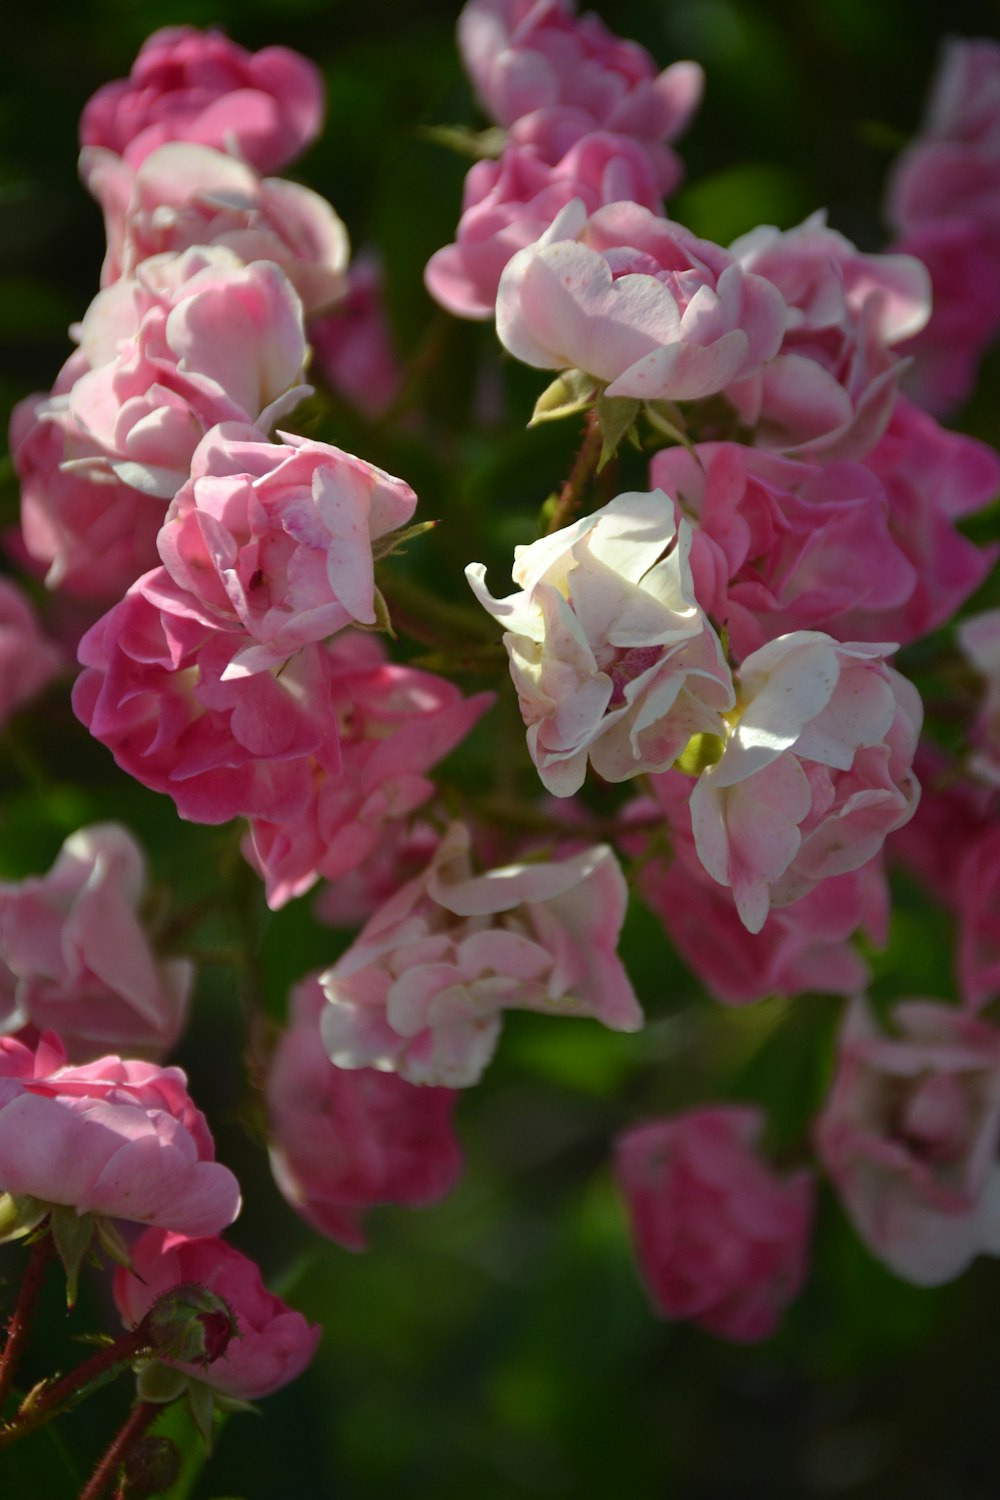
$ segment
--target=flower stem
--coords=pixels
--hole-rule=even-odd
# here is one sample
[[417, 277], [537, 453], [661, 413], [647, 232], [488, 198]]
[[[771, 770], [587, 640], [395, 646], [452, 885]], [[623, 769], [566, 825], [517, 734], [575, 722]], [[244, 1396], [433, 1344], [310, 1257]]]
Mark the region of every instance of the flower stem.
[[144, 1324], [140, 1323], [135, 1329], [102, 1348], [67, 1375], [40, 1390], [34, 1397], [29, 1395], [10, 1424], [0, 1430], [0, 1448], [8, 1445], [47, 1422], [88, 1386], [116, 1369], [133, 1361], [150, 1347]]
[[14, 1310], [9, 1320], [6, 1340], [0, 1360], [0, 1413], [12, 1386], [17, 1368], [27, 1343], [30, 1325], [39, 1296], [47, 1267], [53, 1253], [52, 1236], [47, 1232], [33, 1246]]
[[79, 1500], [101, 1500], [114, 1480], [119, 1468], [128, 1456], [129, 1452], [164, 1408], [161, 1404], [150, 1402], [139, 1402], [132, 1409], [129, 1416], [99, 1462], [87, 1485], [81, 1492]]
[[569, 474], [560, 492], [544, 534], [549, 535], [563, 528], [572, 521], [592, 480], [596, 474], [603, 446], [603, 437], [595, 409], [591, 407], [587, 415], [584, 437]]

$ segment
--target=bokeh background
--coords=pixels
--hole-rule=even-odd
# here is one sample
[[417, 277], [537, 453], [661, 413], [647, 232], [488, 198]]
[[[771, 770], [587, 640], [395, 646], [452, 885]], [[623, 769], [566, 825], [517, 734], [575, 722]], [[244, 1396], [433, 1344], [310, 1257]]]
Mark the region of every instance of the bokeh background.
[[[207, 1467], [181, 1416], [170, 1417], [191, 1458], [173, 1499], [504, 1500], [512, 1496], [639, 1500], [995, 1500], [1000, 1490], [1000, 1264], [982, 1261], [955, 1286], [920, 1292], [890, 1277], [855, 1239], [828, 1190], [822, 1197], [811, 1281], [775, 1340], [746, 1350], [653, 1318], [638, 1280], [607, 1161], [614, 1131], [648, 1115], [721, 1099], [755, 1099], [771, 1112], [770, 1149], [779, 1163], [798, 1164], [828, 1081], [840, 1003], [819, 996], [725, 1012], [711, 1002], [669, 948], [656, 921], [636, 903], [622, 949], [650, 1021], [640, 1037], [513, 1013], [496, 1064], [458, 1109], [468, 1173], [451, 1200], [427, 1211], [376, 1210], [365, 1256], [327, 1245], [297, 1221], [271, 1183], [243, 1020], [253, 1000], [279, 1025], [291, 981], [335, 958], [347, 939], [315, 923], [309, 897], [271, 915], [238, 855], [234, 833], [180, 824], [169, 802], [128, 782], [71, 717], [64, 682], [0, 744], [0, 878], [47, 869], [66, 833], [85, 821], [118, 816], [146, 842], [157, 878], [180, 908], [226, 893], [223, 910], [196, 933], [206, 964], [191, 1029], [178, 1056], [246, 1193], [233, 1241], [260, 1261], [273, 1284], [326, 1329], [313, 1369], [253, 1417], [230, 1420]], [[293, 45], [320, 64], [330, 92], [326, 133], [294, 172], [335, 204], [357, 244], [381, 250], [395, 335], [413, 371], [413, 421], [369, 426], [345, 408], [306, 415], [319, 433], [407, 478], [442, 525], [412, 565], [446, 595], [462, 596], [461, 567], [473, 555], [498, 568], [532, 528], [539, 504], [565, 472], [577, 437], [570, 423], [524, 432], [539, 376], [500, 360], [491, 328], [456, 324], [433, 306], [421, 287], [427, 256], [453, 237], [466, 161], [427, 137], [428, 125], [481, 124], [453, 43], [458, 5], [444, 0], [142, 0], [24, 0], [7, 7], [0, 73], [0, 404], [48, 387], [70, 348], [67, 331], [96, 291], [104, 243], [99, 213], [75, 179], [76, 127], [82, 104], [101, 83], [124, 75], [146, 34], [164, 23], [220, 24], [244, 46]], [[608, 0], [595, 7], [620, 35], [637, 38], [662, 62], [695, 57], [709, 77], [704, 106], [680, 147], [689, 175], [670, 212], [698, 233], [725, 242], [762, 221], [788, 227], [825, 204], [832, 224], [868, 250], [886, 241], [878, 207], [887, 166], [915, 127], [943, 35], [1000, 36], [1000, 3], [976, 0]], [[20, 1500], [70, 1500], [126, 1409], [125, 1381], [0, 1459], [0, 1492]], [[875, 958], [877, 1000], [916, 993], [953, 998], [950, 921], [901, 882], [890, 949]], [[97, 1275], [68, 1323], [52, 1284], [29, 1376], [83, 1357], [71, 1335], [114, 1325]], [[1000, 362], [994, 355], [959, 426], [1000, 441]], [[504, 721], [475, 735], [452, 776], [471, 796], [484, 782]], [[0, 486], [0, 528], [16, 521], [17, 491], [6, 460]], [[0, 1274], [15, 1280], [24, 1254], [15, 1247], [0, 1257]]]

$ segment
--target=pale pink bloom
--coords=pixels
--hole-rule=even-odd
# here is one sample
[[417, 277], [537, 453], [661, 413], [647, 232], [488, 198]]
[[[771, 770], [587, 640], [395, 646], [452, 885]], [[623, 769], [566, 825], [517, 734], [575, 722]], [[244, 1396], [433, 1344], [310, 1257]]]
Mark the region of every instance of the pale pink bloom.
[[97, 295], [78, 330], [81, 348], [92, 368], [80, 375], [66, 395], [52, 398], [47, 411], [61, 419], [66, 415], [91, 446], [82, 456], [88, 474], [105, 469], [147, 494], [170, 500], [187, 477], [193, 452], [208, 429], [225, 421], [260, 424], [262, 433], [309, 391], [301, 382], [307, 350], [300, 299], [283, 271], [272, 262], [258, 261], [246, 266], [228, 247], [217, 245], [154, 257], [139, 265], [135, 279], [120, 280]]
[[57, 645], [43, 635], [34, 609], [25, 593], [10, 579], [0, 578], [0, 727], [4, 724], [23, 706], [39, 694], [53, 679], [64, 665], [63, 656]]
[[78, 1214], [92, 1213], [194, 1234], [214, 1234], [235, 1220], [240, 1204], [238, 1184], [231, 1171], [214, 1161], [214, 1144], [205, 1119], [188, 1096], [186, 1076], [181, 1070], [107, 1055], [83, 1066], [67, 1066], [58, 1038], [47, 1032], [34, 1050], [10, 1037], [0, 1038], [0, 1192], [31, 1196], [46, 1203], [74, 1207]]
[[800, 629], [835, 629], [841, 636], [843, 615], [867, 609], [874, 639], [892, 634], [896, 617], [917, 586], [917, 574], [902, 545], [892, 536], [889, 500], [879, 479], [860, 463], [835, 460], [823, 466], [794, 460], [733, 443], [705, 443], [690, 451], [677, 445], [653, 456], [650, 480], [673, 497], [692, 526], [691, 568], [697, 600], [719, 625], [726, 625], [736, 657], [743, 657], [780, 634]]
[[190, 477], [178, 491], [167, 512], [156, 544], [168, 575], [146, 585], [146, 596], [173, 613], [223, 630], [243, 632], [250, 639], [235, 652], [225, 679], [275, 668], [306, 645], [326, 639], [351, 624], [376, 624], [373, 544], [411, 519], [417, 500], [410, 486], [371, 464], [327, 444], [284, 433], [272, 444], [257, 429], [225, 423], [210, 431], [193, 452]]
[[178, 253], [195, 246], [224, 245], [244, 262], [269, 261], [281, 266], [301, 298], [307, 317], [315, 315], [337, 300], [344, 290], [349, 244], [345, 227], [328, 202], [302, 185], [280, 178], [262, 178], [252, 167], [220, 151], [196, 144], [172, 143], [154, 150], [136, 169], [108, 150], [87, 147], [80, 156], [80, 176], [103, 209], [108, 245], [101, 283], [106, 286], [121, 277], [132, 277], [143, 260], [163, 253]]
[[936, 1285], [957, 1277], [977, 1254], [1000, 1254], [1000, 1165], [996, 1162], [1000, 1129], [1000, 1032], [985, 1022], [940, 1003], [912, 1000], [895, 1005], [893, 1016], [897, 1034], [889, 1037], [878, 1029], [863, 999], [852, 1005], [843, 1030], [837, 1075], [816, 1127], [816, 1148], [854, 1226], [872, 1253], [898, 1275], [920, 1286]]
[[433, 674], [387, 662], [379, 644], [370, 637], [348, 636], [334, 644], [327, 653], [329, 670], [326, 688], [331, 711], [340, 729], [341, 769], [333, 776], [316, 766], [309, 800], [293, 821], [252, 817], [244, 854], [265, 880], [268, 904], [275, 910], [312, 887], [320, 877], [334, 882], [365, 865], [378, 852], [393, 825], [401, 823], [434, 794], [435, 786], [426, 773], [468, 734], [494, 699], [488, 692], [465, 699], [454, 685]]
[[636, 1255], [646, 1288], [660, 1317], [691, 1320], [714, 1335], [739, 1342], [757, 1342], [773, 1335], [787, 1306], [797, 1297], [806, 1276], [813, 1221], [814, 1185], [807, 1171], [780, 1178], [759, 1158], [758, 1145], [766, 1121], [762, 1112], [752, 1107], [716, 1106], [656, 1119], [620, 1134], [615, 1145], [615, 1174], [627, 1205]]
[[913, 686], [883, 662], [892, 645], [839, 642], [818, 632], [798, 632], [778, 638], [745, 659], [738, 677], [736, 714], [721, 760], [702, 773], [690, 798], [692, 826], [699, 858], [712, 878], [731, 889], [740, 917], [751, 933], [761, 931], [770, 907], [793, 904], [827, 878], [860, 868], [879, 852], [888, 833], [912, 817], [920, 793], [911, 766], [922, 719], [922, 704]]
[[584, 782], [588, 760], [605, 780], [618, 781], [672, 765], [694, 733], [724, 734], [721, 715], [734, 705], [731, 676], [717, 638], [695, 598], [688, 557], [692, 532], [685, 521], [675, 522], [672, 502], [661, 492], [623, 494], [593, 514], [516, 551], [513, 577], [523, 591], [498, 601], [487, 592], [482, 564], [470, 564], [465, 573], [482, 606], [508, 627], [503, 638], [527, 733], [528, 748], [544, 786], [557, 796], [571, 796]]
[[923, 329], [931, 309], [930, 278], [922, 263], [907, 255], [863, 255], [843, 236], [827, 227], [822, 210], [788, 232], [762, 225], [734, 242], [729, 251], [740, 267], [770, 281], [788, 304], [787, 325], [777, 358], [745, 378], [739, 377], [726, 393], [745, 424], [753, 428], [755, 443], [809, 457], [861, 458], [877, 441], [890, 417], [902, 368], [893, 347]]
[[516, 864], [474, 875], [470, 866], [468, 830], [452, 824], [428, 869], [396, 893], [368, 922], [355, 942], [320, 981], [329, 1002], [320, 1023], [330, 1060], [340, 1067], [392, 1070], [411, 1083], [464, 1087], [476, 1083], [496, 1047], [504, 1009], [516, 1008], [563, 1016], [590, 1016], [617, 1030], [634, 1031], [643, 1024], [638, 1002], [615, 951], [627, 904], [627, 888], [611, 848], [597, 845], [565, 859]]
[[71, 419], [63, 401], [59, 413], [53, 411], [53, 397], [65, 396], [89, 367], [86, 357], [77, 350], [65, 364], [50, 395], [29, 395], [13, 409], [10, 427], [11, 458], [21, 486], [20, 536], [30, 564], [40, 564], [48, 587], [87, 599], [114, 601], [156, 561], [155, 537], [163, 515], [162, 503], [122, 482], [114, 473], [103, 468], [88, 472], [62, 466], [67, 457], [100, 457], [100, 450]]
[[155, 607], [144, 593], [164, 586], [165, 570], [159, 569], [139, 579], [122, 600], [85, 634], [78, 649], [83, 670], [73, 687], [73, 709], [92, 734], [110, 749], [120, 767], [145, 785], [172, 796], [182, 817], [198, 822], [220, 823], [238, 815], [263, 817], [279, 822], [296, 817], [309, 803], [316, 763], [334, 775], [340, 768], [339, 735], [328, 688], [332, 664], [321, 646], [306, 646], [283, 668], [228, 679], [225, 672], [246, 638]]
[[320, 1032], [320, 1017], [327, 1001], [316, 977], [301, 982], [291, 993], [291, 1024], [280, 1040], [269, 1069], [267, 1086], [272, 1168], [279, 1188], [295, 1210], [320, 1233], [351, 1250], [365, 1249], [363, 1226], [367, 1209], [384, 1202], [419, 1208], [439, 1200], [452, 1190], [461, 1174], [463, 1158], [450, 1121], [458, 1095], [452, 1089], [420, 1088], [393, 1073], [368, 1069], [347, 1070], [335, 1066], [328, 1058]]
[[578, 18], [571, 0], [468, 0], [458, 22], [458, 37], [463, 59], [485, 112], [500, 124], [510, 127], [512, 140], [537, 145], [545, 135], [554, 142], [553, 161], [578, 139], [597, 128], [635, 137], [648, 150], [666, 193], [679, 176], [675, 155], [664, 145], [682, 133], [699, 104], [704, 84], [703, 70], [693, 62], [677, 62], [659, 74], [654, 59], [638, 44], [615, 37], [594, 13]]
[[662, 213], [662, 198], [645, 151], [632, 139], [603, 132], [587, 135], [573, 145], [555, 164], [550, 165], [533, 149], [508, 145], [499, 160], [484, 159], [473, 165], [466, 178], [456, 242], [437, 251], [426, 266], [425, 281], [430, 294], [447, 310], [460, 317], [487, 319], [493, 316], [501, 273], [515, 253], [536, 241], [570, 201], [579, 197], [589, 214], [605, 205], [620, 201], [636, 201], [655, 214]]
[[131, 1245], [131, 1268], [116, 1267], [113, 1285], [114, 1302], [126, 1327], [137, 1327], [156, 1300], [175, 1287], [194, 1284], [222, 1298], [234, 1317], [236, 1329], [221, 1355], [204, 1364], [163, 1359], [163, 1363], [224, 1396], [251, 1402], [271, 1394], [299, 1376], [311, 1361], [321, 1335], [321, 1327], [308, 1324], [305, 1318], [264, 1286], [257, 1264], [217, 1237], [190, 1238], [185, 1234], [150, 1228]]
[[371, 420], [377, 420], [391, 408], [402, 390], [404, 371], [393, 337], [384, 300], [382, 268], [377, 255], [362, 252], [349, 266], [345, 291], [334, 310], [310, 324], [307, 330], [317, 366], [324, 380], [346, 401]]
[[1000, 993], [1000, 826], [993, 818], [965, 848], [958, 867], [956, 887], [951, 893], [958, 924], [957, 964], [960, 992], [967, 1006], [977, 1009], [997, 998]]
[[[864, 868], [827, 879], [793, 905], [769, 912], [761, 931], [752, 934], [741, 922], [728, 892], [711, 878], [696, 855], [688, 803], [695, 782], [677, 771], [650, 777], [650, 789], [667, 818], [670, 854], [644, 859], [639, 867], [638, 888], [647, 905], [656, 913], [682, 958], [713, 998], [729, 1005], [743, 1005], [775, 994], [793, 996], [803, 992], [853, 995], [868, 982], [871, 971], [851, 939], [860, 931], [875, 945], [884, 947], [888, 936], [889, 888], [879, 860], [872, 860]], [[635, 836], [635, 853], [645, 853], [646, 843]], [[635, 812], [652, 810], [650, 802], [635, 803]]]
[[108, 823], [82, 828], [67, 839], [48, 875], [0, 884], [0, 959], [15, 980], [13, 1012], [4, 1023], [8, 1030], [26, 1023], [57, 1032], [73, 1061], [102, 1055], [109, 1047], [128, 1052], [163, 1053], [176, 1039], [184, 1020], [194, 976], [194, 965], [186, 959], [159, 960], [140, 920], [140, 908], [146, 894], [147, 874], [143, 853], [129, 832], [118, 824]]
[[325, 90], [319, 70], [306, 57], [278, 45], [252, 54], [217, 30], [202, 32], [189, 25], [159, 29], [144, 42], [128, 78], [104, 85], [85, 106], [80, 123], [80, 145], [103, 147], [122, 155], [134, 167], [165, 142], [190, 141], [225, 150], [264, 172], [281, 170], [319, 136], [325, 108]]
[[974, 773], [993, 786], [1000, 787], [1000, 609], [993, 609], [975, 615], [962, 622], [957, 629], [958, 643], [966, 658], [983, 681], [982, 703], [970, 733], [973, 750], [968, 766]]
[[522, 362], [544, 369], [579, 369], [606, 385], [606, 395], [648, 399], [690, 400], [707, 396], [750, 376], [779, 351], [787, 313], [781, 294], [769, 281], [745, 271], [729, 253], [635, 203], [616, 202], [587, 217], [583, 201], [573, 200], [538, 240], [511, 258], [501, 277], [496, 303], [497, 333], [504, 346]]

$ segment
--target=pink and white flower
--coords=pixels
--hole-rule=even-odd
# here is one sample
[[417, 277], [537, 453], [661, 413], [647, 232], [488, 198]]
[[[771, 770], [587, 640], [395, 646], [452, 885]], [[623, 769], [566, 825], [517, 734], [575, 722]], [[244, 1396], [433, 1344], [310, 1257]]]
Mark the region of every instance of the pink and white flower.
[[719, 642], [695, 598], [688, 556], [692, 534], [685, 520], [675, 524], [673, 503], [661, 492], [623, 494], [592, 515], [515, 552], [514, 578], [523, 591], [498, 601], [486, 590], [483, 565], [471, 563], [465, 573], [482, 606], [508, 627], [503, 638], [528, 735], [528, 750], [547, 789], [560, 797], [574, 794], [584, 782], [588, 760], [606, 780], [617, 781], [672, 765], [694, 733], [724, 734], [721, 715], [733, 706], [732, 681]]

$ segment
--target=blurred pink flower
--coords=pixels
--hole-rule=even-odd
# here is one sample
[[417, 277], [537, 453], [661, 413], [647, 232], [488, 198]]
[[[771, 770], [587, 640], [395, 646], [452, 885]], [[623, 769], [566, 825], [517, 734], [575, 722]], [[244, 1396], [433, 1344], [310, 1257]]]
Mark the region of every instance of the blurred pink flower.
[[689, 1319], [717, 1336], [739, 1342], [757, 1342], [773, 1335], [787, 1306], [796, 1298], [806, 1276], [813, 1217], [813, 1181], [805, 1171], [780, 1179], [761, 1161], [755, 1150], [765, 1124], [763, 1113], [750, 1107], [718, 1106], [654, 1120], [623, 1133], [616, 1142], [615, 1172], [627, 1205], [639, 1267], [656, 1311], [664, 1318]]
[[974, 751], [969, 760], [969, 769], [992, 786], [1000, 788], [1000, 609], [991, 609], [967, 618], [956, 629], [958, 643], [968, 662], [982, 680], [982, 702], [969, 736]]
[[363, 252], [349, 265], [345, 291], [334, 309], [309, 324], [307, 332], [319, 371], [326, 382], [345, 400], [371, 420], [377, 420], [394, 404], [403, 387], [404, 369], [393, 338], [384, 300], [382, 268], [376, 255]]
[[63, 654], [55, 643], [43, 635], [35, 611], [26, 594], [11, 580], [0, 577], [0, 727], [7, 723], [14, 714], [46, 688], [64, 666]]

